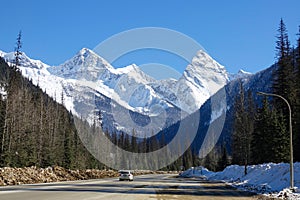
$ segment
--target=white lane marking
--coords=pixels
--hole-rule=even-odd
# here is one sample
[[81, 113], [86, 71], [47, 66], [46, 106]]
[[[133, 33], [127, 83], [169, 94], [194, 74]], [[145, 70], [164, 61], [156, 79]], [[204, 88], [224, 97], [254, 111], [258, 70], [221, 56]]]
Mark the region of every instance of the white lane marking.
[[[100, 180], [96, 181], [89, 181], [79, 182], [81, 181], [75, 182], [64, 182], [48, 183], [46, 183], [51, 185], [43, 186], [43, 184], [35, 184], [29, 185], [31, 184], [21, 185], [17, 186], [18, 187], [20, 186], [20, 188], [16, 188], [16, 186], [10, 186], [6, 186], [2, 188], [0, 188], [0, 194], [14, 193], [25, 192], [29, 192], [43, 190], [47, 189], [64, 188], [73, 187], [69, 184], [73, 184], [75, 187], [84, 185], [89, 184], [102, 183], [109, 182], [113, 182], [113, 180]], [[55, 184], [59, 184], [60, 185], [55, 185]], [[6, 187], [8, 188], [5, 188]], [[1, 190], [2, 189], [4, 190]]]

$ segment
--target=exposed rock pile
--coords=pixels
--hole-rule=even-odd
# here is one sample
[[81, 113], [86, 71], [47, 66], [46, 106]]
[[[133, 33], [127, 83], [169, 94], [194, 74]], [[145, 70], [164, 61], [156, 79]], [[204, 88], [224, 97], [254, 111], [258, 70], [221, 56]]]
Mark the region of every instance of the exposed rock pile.
[[8, 167], [0, 168], [0, 186], [11, 185], [27, 184], [38, 183], [43, 183], [63, 181], [84, 180], [89, 179], [93, 179], [109, 177], [114, 177], [118, 176], [118, 172], [113, 170], [99, 170], [95, 169], [79, 170], [73, 170], [67, 169], [57, 166], [53, 167], [41, 168], [34, 167], [16, 168]]

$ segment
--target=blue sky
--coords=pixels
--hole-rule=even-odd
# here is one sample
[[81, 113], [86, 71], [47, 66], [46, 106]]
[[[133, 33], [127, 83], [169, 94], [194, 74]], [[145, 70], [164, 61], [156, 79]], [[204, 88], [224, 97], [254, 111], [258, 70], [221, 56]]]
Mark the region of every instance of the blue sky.
[[[254, 72], [260, 71], [274, 63], [275, 51], [276, 32], [281, 16], [284, 20], [288, 29], [291, 43], [295, 45], [296, 35], [300, 21], [299, 11], [300, 5], [300, 0], [279, 1], [279, 0], [224, 1], [208, 0], [210, 1], [194, 0], [181, 1], [177, 0], [154, 0], [148, 1], [134, 0], [120, 1], [114, 0], [104, 1], [96, 0], [74, 1], [41, 1], [35, 0], [20, 1], [15, 0], [11, 1], [2, 1], [0, 14], [1, 20], [0, 43], [0, 51], [13, 51], [18, 30], [23, 30], [23, 51], [32, 58], [41, 60], [49, 65], [58, 65], [70, 58], [83, 47], [93, 49], [101, 42], [113, 35], [129, 29], [144, 27], [161, 27], [176, 30], [192, 38], [202, 45], [213, 58], [226, 67], [229, 72], [235, 73], [241, 68], [247, 71]], [[132, 63], [141, 64], [149, 62], [158, 62], [169, 65], [181, 72], [186, 68], [185, 63], [171, 55], [148, 52], [143, 52], [132, 53], [114, 64], [118, 67]]]

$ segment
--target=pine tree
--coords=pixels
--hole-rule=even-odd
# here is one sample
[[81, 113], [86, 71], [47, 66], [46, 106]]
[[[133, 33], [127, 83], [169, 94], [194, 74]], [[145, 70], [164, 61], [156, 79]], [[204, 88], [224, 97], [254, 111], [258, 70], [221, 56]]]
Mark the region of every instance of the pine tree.
[[289, 46], [288, 35], [287, 31], [286, 26], [282, 18], [281, 17], [279, 28], [277, 30], [278, 32], [276, 44], [277, 55], [277, 59], [279, 60], [283, 59], [287, 57], [289, 53]]
[[206, 156], [204, 159], [204, 164], [203, 162], [204, 167], [205, 167], [212, 171], [217, 171], [217, 153], [215, 148], [213, 148]]
[[220, 158], [219, 158], [217, 171], [222, 171], [226, 168], [229, 163], [228, 159], [228, 155], [227, 150], [225, 144], [223, 144], [221, 148], [222, 149], [222, 153]]
[[293, 108], [293, 127], [294, 149], [294, 153], [295, 155], [294, 160], [299, 162], [300, 160], [300, 114], [300, 25], [299, 28], [297, 43], [297, 46], [295, 50], [295, 82], [296, 82], [294, 90], [295, 90], [296, 95], [295, 102]]
[[271, 161], [277, 163], [284, 162], [288, 162], [289, 160], [289, 133], [287, 129], [286, 128], [286, 123], [283, 115], [280, 111], [279, 113], [274, 109], [271, 113], [271, 119], [270, 117], [271, 125], [273, 125], [269, 128], [272, 130], [272, 136], [269, 140], [268, 142], [269, 142], [271, 147], [272, 153]]
[[[7, 77], [5, 77], [7, 81], [5, 89], [7, 93], [6, 103], [6, 107], [4, 121], [4, 127], [2, 137], [2, 147], [1, 147], [3, 163], [7, 163], [9, 165], [15, 165], [17, 161], [18, 157], [15, 155], [18, 155], [18, 151], [14, 151], [17, 146], [16, 143], [22, 138], [20, 134], [20, 125], [19, 123], [20, 115], [14, 117], [14, 113], [18, 113], [23, 110], [21, 110], [18, 104], [18, 100], [20, 84], [22, 80], [18, 68], [21, 52], [22, 43], [21, 42], [21, 30], [17, 37], [16, 45], [15, 50], [15, 63], [8, 69], [6, 73]], [[7, 63], [2, 63], [5, 65]]]
[[[289, 103], [291, 107], [292, 111], [292, 115], [293, 133], [299, 131], [299, 113], [300, 109], [299, 90], [299, 70], [297, 66], [298, 65], [297, 56], [299, 49], [290, 48], [290, 43], [288, 39], [287, 31], [285, 25], [281, 19], [280, 25], [278, 30], [277, 45], [276, 47], [277, 51], [277, 70], [275, 71], [273, 85], [273, 93], [283, 96]], [[283, 120], [286, 122], [277, 122], [286, 128], [281, 129], [287, 129], [288, 125], [289, 110], [286, 104], [282, 99], [278, 98], [274, 98], [273, 101], [278, 114], [284, 117], [279, 116], [278, 120]], [[299, 149], [298, 143], [299, 139], [294, 135], [294, 142], [298, 148]], [[298, 155], [300, 154], [299, 150], [295, 151], [296, 160], [298, 159]], [[284, 137], [283, 139], [281, 140], [285, 141]]]
[[247, 99], [245, 94], [243, 85], [240, 80], [239, 86], [240, 88], [239, 95], [236, 99], [235, 104], [235, 111], [234, 128], [233, 126], [234, 131], [232, 137], [232, 149], [233, 163], [243, 165], [245, 166], [245, 174], [247, 174], [247, 167], [250, 161], [250, 147], [251, 139], [253, 131], [254, 116], [253, 111], [254, 110], [253, 105], [252, 94], [248, 91]]
[[[5, 102], [3, 98], [2, 94], [0, 94], [0, 166], [3, 166], [3, 159], [1, 157], [3, 153], [4, 143], [3, 145], [4, 140], [3, 142], [4, 134], [3, 136], [4, 132], [4, 127], [5, 113], [6, 107]], [[1, 59], [3, 58], [0, 58], [0, 60]], [[1, 60], [0, 61], [1, 63]]]
[[192, 150], [190, 146], [183, 155], [183, 166], [187, 169], [193, 166], [193, 159]]
[[275, 163], [283, 162], [287, 162], [289, 157], [289, 136], [288, 132], [286, 128], [286, 121], [281, 111], [279, 111], [274, 108], [271, 109], [266, 97], [264, 97], [263, 104], [261, 108], [259, 108], [255, 122], [255, 127], [252, 139], [251, 148], [253, 157], [252, 164], [259, 164], [267, 162], [277, 162]]
[[[291, 62], [290, 51], [291, 53], [290, 44], [290, 43], [288, 39], [288, 35], [286, 27], [282, 19], [281, 18], [280, 24], [278, 29], [278, 33], [276, 45], [277, 55], [277, 71], [276, 69], [274, 74], [273, 87], [272, 85], [273, 92], [271, 93], [277, 94], [282, 96], [290, 101], [290, 98], [293, 93], [293, 70]], [[284, 111], [283, 113], [289, 113], [285, 104], [281, 99], [275, 98], [273, 100], [275, 104], [277, 109], [280, 109]]]
[[18, 71], [17, 65], [18, 67], [20, 64], [20, 57], [22, 54], [21, 50], [22, 46], [21, 37], [22, 39], [22, 33], [23, 32], [19, 31], [17, 38], [15, 50], [15, 65], [13, 65], [13, 70]]
[[255, 164], [260, 164], [266, 162], [271, 162], [272, 155], [271, 150], [272, 147], [269, 141], [272, 137], [271, 123], [270, 120], [271, 112], [270, 114], [269, 104], [266, 97], [264, 97], [262, 105], [262, 107], [258, 109], [257, 114], [255, 119], [254, 130], [252, 137], [251, 143], [251, 147], [252, 163]]
[[136, 134], [136, 132], [133, 128], [131, 138], [131, 151], [134, 152], [138, 152], [138, 144]]

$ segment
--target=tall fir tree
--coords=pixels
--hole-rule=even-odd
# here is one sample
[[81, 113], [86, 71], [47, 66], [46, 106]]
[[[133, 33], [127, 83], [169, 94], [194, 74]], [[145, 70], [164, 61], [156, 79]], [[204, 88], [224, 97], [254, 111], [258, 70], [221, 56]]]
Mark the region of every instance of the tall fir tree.
[[271, 109], [266, 96], [264, 98], [262, 107], [258, 109], [258, 111], [255, 122], [254, 131], [251, 144], [251, 151], [253, 156], [252, 160], [253, 164], [259, 164], [267, 162], [276, 162], [276, 163], [288, 161], [289, 155], [289, 136], [288, 132], [286, 128], [286, 121], [283, 116], [282, 111], [279, 111], [274, 108]]
[[[276, 48], [277, 52], [277, 70], [275, 71], [273, 85], [273, 93], [278, 94], [284, 97], [289, 103], [291, 107], [292, 111], [292, 119], [293, 131], [295, 155], [295, 160], [299, 161], [300, 157], [300, 152], [299, 147], [300, 143], [298, 134], [296, 133], [300, 131], [299, 118], [300, 107], [299, 82], [299, 37], [297, 42], [298, 47], [295, 49], [290, 47], [290, 43], [288, 39], [287, 31], [282, 19], [281, 18], [279, 29], [278, 28], [277, 44]], [[284, 116], [278, 118], [286, 121], [284, 125], [281, 121], [280, 124], [287, 126], [283, 129], [287, 129], [288, 125], [289, 111], [286, 103], [279, 98], [274, 98], [273, 101], [278, 114]]]
[[255, 119], [254, 127], [254, 131], [252, 136], [251, 145], [252, 163], [255, 164], [260, 164], [266, 162], [270, 162], [272, 154], [270, 150], [271, 149], [271, 145], [269, 142], [270, 138], [272, 138], [272, 132], [270, 128], [270, 113], [269, 104], [267, 100], [267, 97], [264, 97], [263, 102], [261, 108], [258, 108], [257, 113]]
[[[277, 37], [276, 46], [277, 54], [276, 52], [277, 60], [277, 68], [274, 73], [274, 78], [272, 87], [274, 95], [275, 94], [276, 94], [280, 95], [289, 100], [290, 100], [291, 94], [293, 94], [293, 70], [291, 62], [290, 53], [291, 52], [289, 38], [288, 40], [288, 35], [287, 30], [285, 24], [281, 18], [280, 24], [278, 29], [278, 33]], [[287, 107], [284, 102], [280, 99], [278, 98], [274, 98], [273, 100], [276, 106], [276, 108], [285, 111], [282, 113], [288, 113]]]
[[296, 84], [295, 84], [296, 100], [295, 105], [293, 108], [294, 117], [293, 120], [293, 130], [294, 136], [293, 134], [294, 142], [294, 153], [295, 155], [294, 160], [300, 162], [300, 25], [299, 27], [299, 31], [297, 35], [298, 36], [297, 41], [297, 46], [295, 50], [295, 78]]
[[241, 80], [239, 83], [239, 95], [240, 96], [236, 97], [234, 108], [235, 107], [234, 123], [232, 139], [232, 155], [233, 163], [237, 164], [244, 165], [245, 169], [244, 171], [247, 175], [247, 167], [250, 162], [250, 157], [251, 153], [250, 148], [251, 139], [253, 131], [254, 111], [254, 106], [252, 98], [252, 95], [250, 91], [245, 96], [245, 91]]
[[221, 155], [218, 161], [218, 166], [217, 171], [222, 171], [226, 168], [229, 163], [227, 149], [226, 150], [226, 146], [224, 143], [221, 148]]
[[20, 64], [20, 57], [22, 54], [21, 50], [22, 46], [22, 40], [21, 42], [22, 36], [22, 31], [19, 31], [17, 38], [15, 50], [14, 55], [15, 53], [15, 64], [16, 65], [12, 66], [16, 68], [13, 70], [18, 70], [17, 66], [21, 65]]
[[270, 143], [270, 149], [269, 149], [272, 153], [271, 161], [277, 163], [284, 162], [288, 162], [289, 160], [289, 133], [287, 129], [286, 128], [286, 121], [283, 116], [282, 112], [279, 111], [279, 112], [274, 109], [271, 113], [270, 122], [271, 120], [271, 125], [270, 130], [272, 130], [272, 134], [271, 137], [268, 142]]

